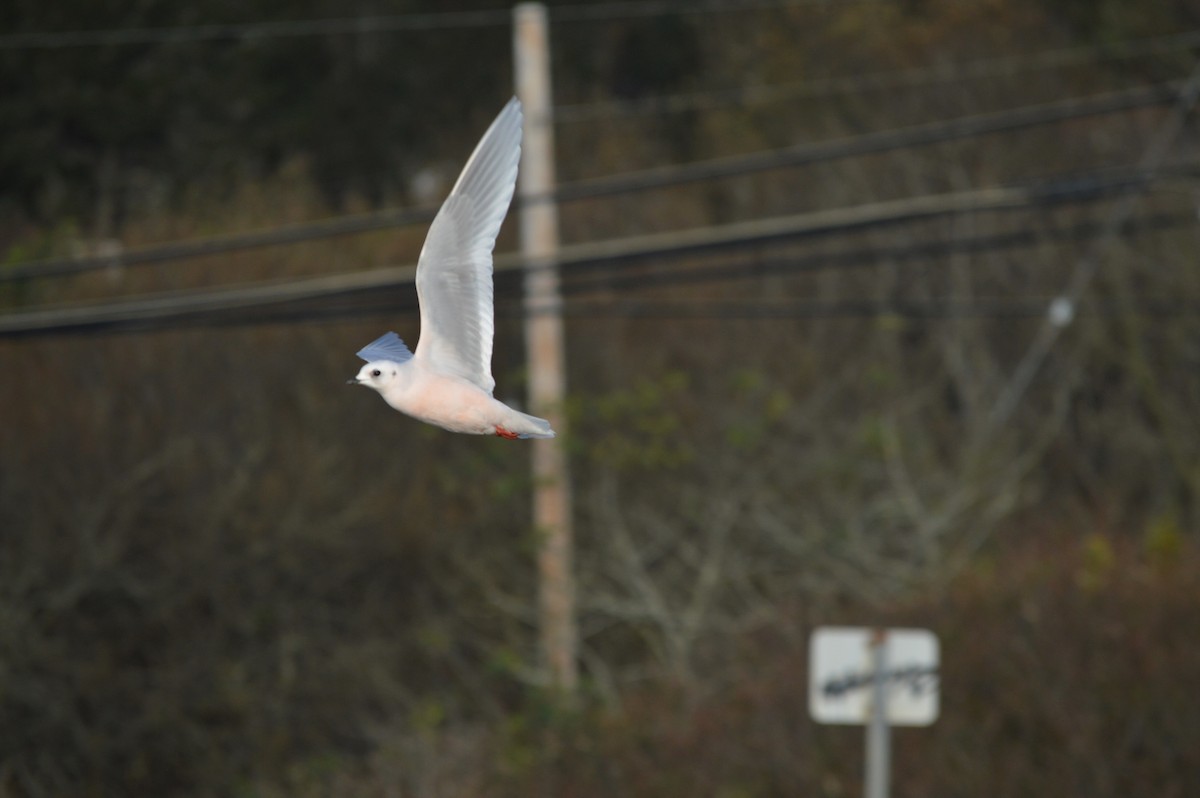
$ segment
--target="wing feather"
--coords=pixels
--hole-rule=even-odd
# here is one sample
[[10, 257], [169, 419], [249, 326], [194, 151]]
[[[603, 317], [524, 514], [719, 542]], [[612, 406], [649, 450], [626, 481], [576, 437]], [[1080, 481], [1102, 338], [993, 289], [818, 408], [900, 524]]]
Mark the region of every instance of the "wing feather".
[[439, 371], [464, 378], [491, 394], [494, 388], [491, 366], [494, 329], [492, 249], [513, 195], [520, 153], [522, 115], [519, 100], [511, 99], [482, 138], [432, 224], [418, 262], [416, 283], [421, 311], [421, 334], [415, 355]]
[[398, 363], [403, 363], [412, 358], [413, 354], [395, 332], [388, 332], [366, 346], [356, 354], [359, 358], [369, 363], [379, 360], [388, 360]]

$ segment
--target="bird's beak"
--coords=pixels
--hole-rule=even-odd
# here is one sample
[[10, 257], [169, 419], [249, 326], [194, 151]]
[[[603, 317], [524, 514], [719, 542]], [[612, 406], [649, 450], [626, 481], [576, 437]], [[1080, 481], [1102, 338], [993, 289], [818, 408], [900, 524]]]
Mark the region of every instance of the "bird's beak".
[[354, 385], [359, 384], [360, 380], [356, 377], [357, 378], [352, 378], [346, 381], [346, 384], [350, 385]]

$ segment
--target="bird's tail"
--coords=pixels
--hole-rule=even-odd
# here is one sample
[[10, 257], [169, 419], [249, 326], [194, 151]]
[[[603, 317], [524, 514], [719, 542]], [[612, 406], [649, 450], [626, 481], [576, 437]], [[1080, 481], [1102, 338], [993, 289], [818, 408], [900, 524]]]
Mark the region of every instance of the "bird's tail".
[[513, 431], [518, 433], [518, 437], [522, 439], [537, 438], [543, 439], [554, 438], [556, 433], [551, 429], [550, 421], [513, 410], [521, 423], [513, 425]]

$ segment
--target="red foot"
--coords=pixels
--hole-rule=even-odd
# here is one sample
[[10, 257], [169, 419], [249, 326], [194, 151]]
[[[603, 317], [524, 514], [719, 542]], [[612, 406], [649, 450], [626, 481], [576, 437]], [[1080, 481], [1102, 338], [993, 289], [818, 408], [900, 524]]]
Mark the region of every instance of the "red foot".
[[495, 431], [496, 435], [505, 439], [514, 440], [519, 438], [518, 434], [507, 429], [499, 425], [495, 425]]

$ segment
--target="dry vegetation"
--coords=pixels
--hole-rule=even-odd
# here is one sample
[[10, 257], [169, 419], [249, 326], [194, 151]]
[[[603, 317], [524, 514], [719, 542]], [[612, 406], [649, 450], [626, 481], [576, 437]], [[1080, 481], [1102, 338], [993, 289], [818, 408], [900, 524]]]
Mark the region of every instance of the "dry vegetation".
[[[1200, 795], [1200, 647], [1191, 628], [1200, 605], [1200, 327], [1194, 182], [1183, 176], [1149, 188], [1129, 232], [1108, 249], [1085, 305], [1003, 425], [988, 419], [1041, 318], [1007, 311], [1056, 296], [1083, 255], [1112, 200], [943, 218], [731, 252], [568, 275], [571, 412], [584, 692], [574, 710], [555, 706], [538, 690], [527, 452], [507, 442], [451, 436], [396, 416], [368, 393], [344, 388], [356, 348], [389, 325], [415, 341], [415, 317], [149, 330], [133, 334], [0, 339], [0, 796], [119, 795], [368, 796], [857, 795], [861, 765], [860, 732], [811, 724], [806, 709], [806, 635], [822, 623], [918, 625], [937, 631], [943, 647], [943, 716], [932, 729], [897, 732], [896, 795]], [[945, 1], [791, 9], [680, 23], [702, 59], [670, 91], [872, 74], [1177, 30], [1185, 12], [1122, 16], [1122, 2], [1094, 20], [1073, 4]], [[563, 207], [564, 239], [582, 241], [1012, 183], [1135, 163], [1166, 115], [1152, 109]], [[878, 92], [808, 96], [679, 116], [619, 117], [559, 126], [564, 180], [845, 136], [1177, 78], [1192, 68], [1186, 52], [1145, 62], [1102, 62]], [[415, 230], [2, 287], [4, 308], [375, 267], [414, 259], [423, 232]], [[300, 159], [274, 175], [141, 208], [119, 230], [126, 246], [319, 218], [334, 212]], [[607, 98], [624, 27], [564, 25], [557, 35], [563, 103]], [[500, 395], [520, 396], [523, 374], [516, 283], [501, 281], [495, 367]], [[80, 226], [5, 222], [10, 259], [70, 251]], [[1195, 125], [1188, 124], [1169, 157], [1176, 166], [1196, 160]], [[622, 314], [612, 299], [659, 303], [645, 316]], [[967, 308], [961, 315], [924, 317], [912, 307]], [[719, 316], [736, 301], [755, 312]], [[454, 131], [464, 150], [478, 131]], [[1021, 235], [1019, 247], [985, 241]]]

